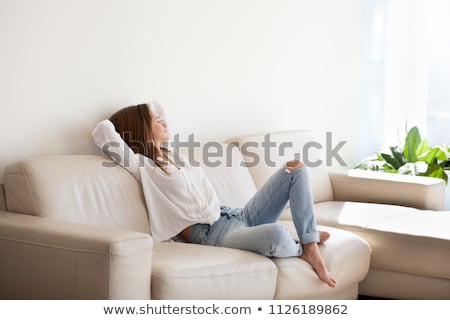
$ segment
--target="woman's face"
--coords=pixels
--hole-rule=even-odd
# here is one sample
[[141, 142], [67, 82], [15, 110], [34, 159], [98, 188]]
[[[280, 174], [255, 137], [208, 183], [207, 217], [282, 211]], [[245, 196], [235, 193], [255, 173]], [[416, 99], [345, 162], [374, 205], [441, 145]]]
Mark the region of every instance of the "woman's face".
[[166, 121], [156, 114], [154, 110], [150, 107], [150, 112], [152, 121], [151, 123], [151, 127], [153, 138], [155, 143], [158, 144], [169, 141], [170, 136], [168, 132], [168, 127]]

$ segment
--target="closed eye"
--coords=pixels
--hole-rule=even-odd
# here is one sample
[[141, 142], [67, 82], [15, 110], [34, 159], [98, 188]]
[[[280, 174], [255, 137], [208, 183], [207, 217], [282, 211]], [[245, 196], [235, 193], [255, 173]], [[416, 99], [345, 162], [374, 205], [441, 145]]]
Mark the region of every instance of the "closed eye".
[[157, 117], [156, 122], [159, 123], [165, 123], [166, 121], [165, 120], [160, 118], [161, 117]]

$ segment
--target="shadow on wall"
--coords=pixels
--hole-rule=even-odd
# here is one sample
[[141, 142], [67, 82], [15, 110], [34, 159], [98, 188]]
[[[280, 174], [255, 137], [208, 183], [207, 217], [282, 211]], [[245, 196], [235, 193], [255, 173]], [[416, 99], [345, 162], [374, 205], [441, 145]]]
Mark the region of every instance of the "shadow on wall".
[[95, 124], [91, 125], [84, 125], [77, 128], [72, 128], [63, 133], [72, 143], [70, 146], [70, 150], [66, 150], [66, 154], [100, 154], [100, 150], [98, 148], [95, 144], [92, 137], [92, 131], [95, 126]]

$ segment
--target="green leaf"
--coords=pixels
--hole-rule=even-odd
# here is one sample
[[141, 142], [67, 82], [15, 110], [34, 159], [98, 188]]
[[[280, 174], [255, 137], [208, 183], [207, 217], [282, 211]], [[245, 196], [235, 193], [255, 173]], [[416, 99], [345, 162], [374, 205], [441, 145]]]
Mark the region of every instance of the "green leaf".
[[383, 171], [387, 172], [388, 173], [398, 173], [398, 171], [390, 166], [391, 165], [385, 164], [383, 166]]
[[358, 165], [353, 169], [367, 170], [378, 171], [379, 171], [379, 166], [380, 162], [376, 160], [370, 159], [368, 159], [363, 161]]
[[448, 146], [443, 144], [439, 144], [434, 147], [436, 147], [440, 148], [445, 155], [445, 159], [442, 160], [450, 160], [450, 153], [448, 149]]
[[445, 161], [440, 164], [441, 167], [445, 169], [443, 170], [450, 170], [450, 159], [446, 161]]
[[405, 139], [404, 154], [405, 157], [407, 162], [415, 162], [417, 159], [417, 150], [421, 142], [421, 139], [419, 131], [417, 127], [416, 126], [412, 128], [411, 128], [408, 133]]
[[442, 178], [444, 173], [444, 169], [439, 166], [435, 164], [430, 166], [426, 173], [427, 175], [427, 176], [431, 177]]
[[417, 159], [419, 161], [424, 161], [429, 164], [431, 164], [436, 161], [443, 161], [447, 160], [447, 156], [445, 152], [439, 147], [434, 147], [434, 148], [429, 151], [429, 152]]
[[404, 165], [406, 162], [402, 151], [399, 151], [399, 147], [397, 146], [393, 147], [390, 147], [391, 152], [393, 156], [398, 162], [400, 165]]
[[[354, 167], [354, 169], [367, 170], [378, 171], [379, 169], [379, 164], [381, 163], [378, 159], [378, 155], [376, 154], [365, 158], [361, 161], [361, 163]], [[385, 161], [382, 161], [382, 163], [385, 163]]]
[[434, 163], [429, 166], [427, 171], [424, 173], [419, 175], [425, 176], [439, 178], [444, 180], [446, 185], [448, 184], [448, 176], [444, 169], [439, 164], [435, 163]]
[[382, 159], [388, 163], [392, 168], [397, 170], [397, 169], [401, 167], [402, 165], [399, 161], [390, 155], [388, 154], [381, 153], [381, 155]]
[[431, 150], [431, 147], [430, 147], [428, 142], [427, 139], [423, 139], [420, 143], [416, 151], [416, 155], [419, 157], [423, 156], [423, 155]]

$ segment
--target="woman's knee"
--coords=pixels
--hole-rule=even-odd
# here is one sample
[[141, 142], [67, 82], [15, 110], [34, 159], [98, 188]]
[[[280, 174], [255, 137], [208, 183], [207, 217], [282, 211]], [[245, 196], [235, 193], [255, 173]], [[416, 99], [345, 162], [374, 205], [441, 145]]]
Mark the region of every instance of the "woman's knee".
[[285, 167], [289, 172], [293, 172], [303, 167], [304, 165], [304, 163], [299, 160], [292, 160], [287, 162], [286, 161]]
[[268, 256], [277, 257], [285, 257], [298, 256], [300, 251], [299, 245], [294, 241], [287, 228], [282, 225], [274, 223], [275, 224], [269, 224], [267, 232], [271, 244]]
[[267, 231], [266, 229], [266, 234], [273, 244], [278, 245], [280, 245], [287, 242], [288, 241], [292, 240], [292, 237], [291, 237], [287, 228], [280, 224], [274, 223], [272, 224], [268, 224], [266, 225]]

